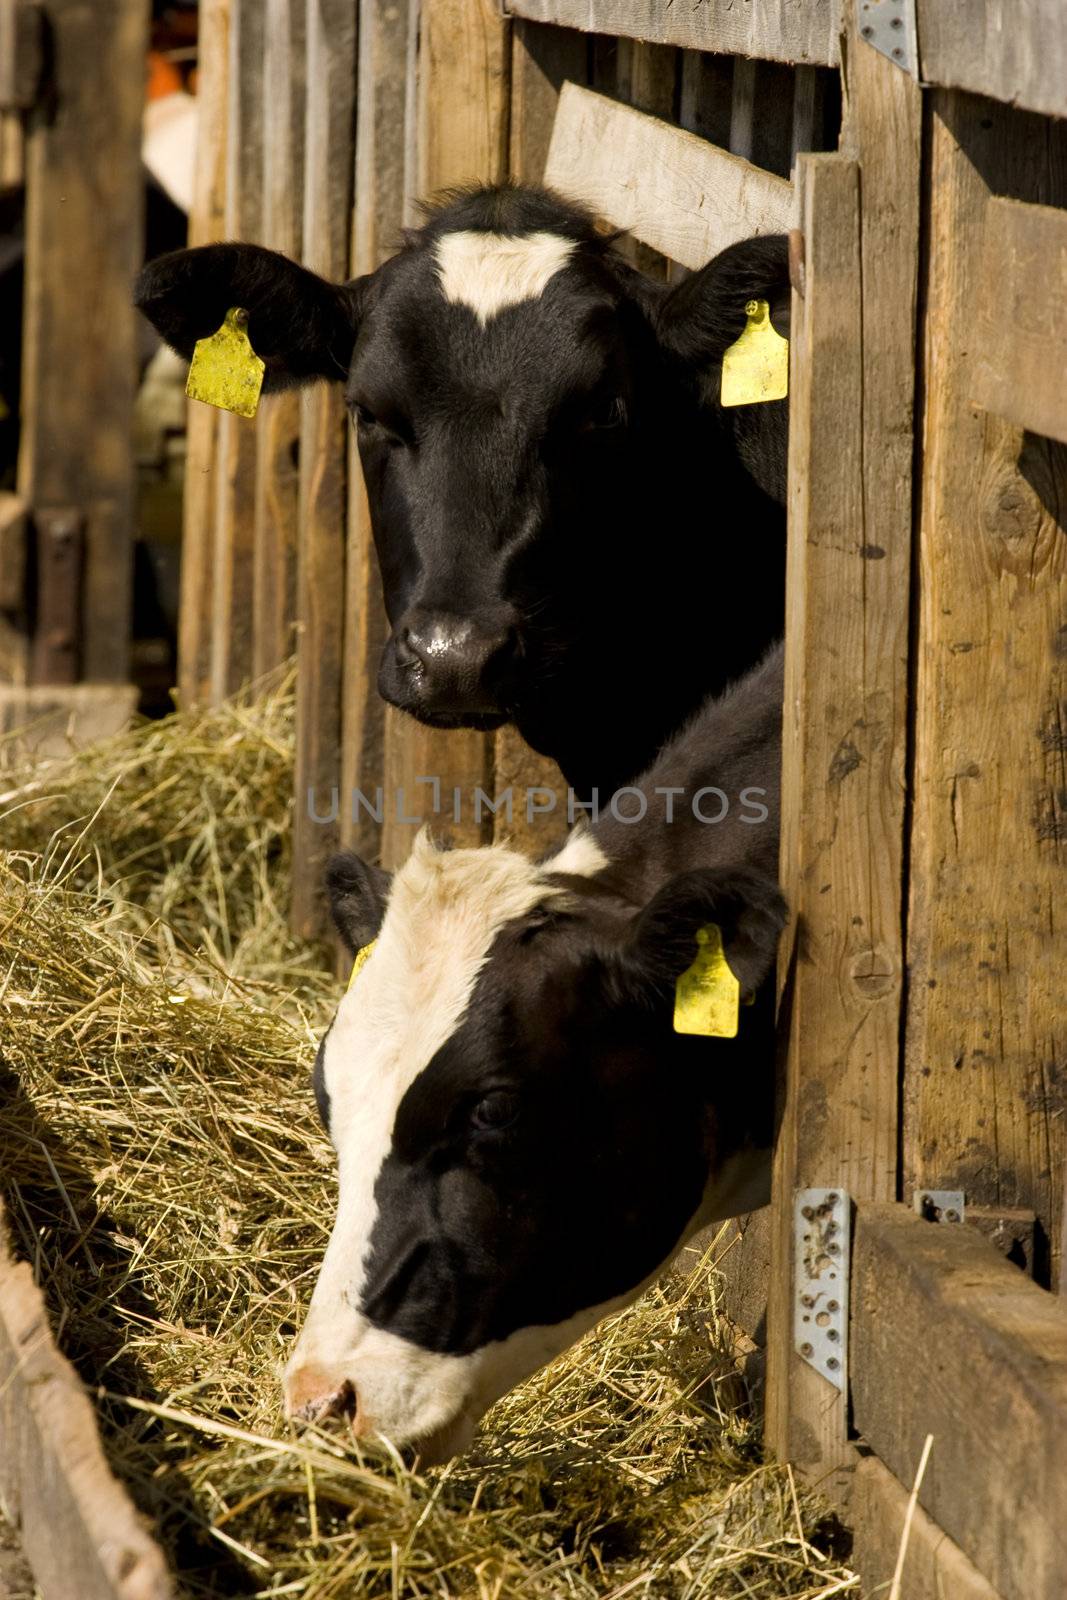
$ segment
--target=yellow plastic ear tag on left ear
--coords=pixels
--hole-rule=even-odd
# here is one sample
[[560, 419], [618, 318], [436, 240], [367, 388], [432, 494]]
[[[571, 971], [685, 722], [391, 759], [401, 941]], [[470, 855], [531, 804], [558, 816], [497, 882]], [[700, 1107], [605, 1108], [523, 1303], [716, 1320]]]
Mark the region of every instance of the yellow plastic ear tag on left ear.
[[675, 1033], [732, 1038], [737, 1036], [739, 1021], [740, 984], [727, 962], [723, 947], [721, 931], [716, 924], [708, 924], [697, 931], [698, 952], [693, 964], [677, 979], [673, 1025]]
[[788, 393], [789, 341], [778, 333], [771, 322], [769, 303], [764, 300], [751, 300], [746, 305], [746, 327], [736, 342], [727, 349], [723, 357], [720, 400], [723, 407], [746, 405], [784, 398]]
[[229, 310], [221, 327], [210, 337], [197, 341], [189, 370], [186, 388], [186, 396], [252, 419], [256, 414], [265, 372], [265, 363], [253, 350], [247, 333], [248, 313], [242, 308], [236, 307]]
[[360, 971], [370, 957], [377, 940], [373, 940], [358, 951], [355, 957], [351, 974], [348, 985], [348, 991], [352, 988]]

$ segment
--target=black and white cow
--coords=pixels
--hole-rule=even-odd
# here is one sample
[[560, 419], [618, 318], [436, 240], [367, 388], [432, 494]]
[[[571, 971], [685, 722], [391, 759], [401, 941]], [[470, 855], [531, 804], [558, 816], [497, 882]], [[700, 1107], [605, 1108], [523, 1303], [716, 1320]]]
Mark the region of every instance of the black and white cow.
[[[748, 677], [707, 706], [665, 751], [639, 785], [649, 809], [639, 822], [606, 814], [539, 866], [510, 848], [439, 851], [425, 833], [393, 880], [349, 854], [334, 858], [328, 874], [334, 917], [352, 952], [375, 940], [318, 1052], [314, 1087], [339, 1163], [339, 1210], [306, 1321], [284, 1379], [288, 1412], [307, 1419], [348, 1413], [357, 1434], [381, 1432], [435, 1460], [464, 1448], [487, 1405], [641, 1290], [697, 1228], [767, 1202], [772, 1121], [773, 995], [765, 985], [786, 911], [776, 886], [782, 661], [778, 647]], [[743, 1010], [737, 1039], [693, 1037], [673, 1031], [674, 983], [694, 959], [698, 929], [718, 923], [730, 965], [756, 1004]], [[619, 817], [638, 814], [642, 799], [632, 791], [616, 800]]]
[[391, 632], [379, 666], [383, 697], [430, 725], [491, 728], [511, 719], [531, 745], [558, 760], [570, 785], [609, 793], [648, 765], [667, 737], [712, 694], [749, 667], [782, 631], [787, 402], [725, 410], [717, 404], [722, 354], [745, 327], [745, 301], [762, 296], [784, 330], [789, 294], [786, 241], [774, 236], [737, 243], [673, 289], [625, 265], [586, 212], [541, 189], [507, 185], [453, 195], [378, 271], [343, 285], [329, 283], [275, 253], [247, 244], [220, 244], [174, 253], [147, 266], [137, 286], [137, 301], [167, 341], [186, 357], [235, 304], [248, 309], [251, 343], [265, 361], [268, 392], [324, 378], [342, 382], [357, 428]]

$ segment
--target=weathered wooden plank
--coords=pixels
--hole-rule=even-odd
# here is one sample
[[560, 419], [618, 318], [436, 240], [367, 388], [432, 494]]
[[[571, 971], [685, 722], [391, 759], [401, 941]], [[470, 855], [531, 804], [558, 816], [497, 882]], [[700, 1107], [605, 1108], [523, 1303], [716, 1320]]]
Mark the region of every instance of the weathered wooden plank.
[[[756, 234], [787, 230], [793, 213], [790, 184], [720, 150], [696, 136], [570, 82], [563, 87], [546, 170], [547, 181], [562, 192], [584, 202], [615, 227], [622, 228], [684, 266], [696, 269], [729, 243]], [[650, 171], [657, 174], [655, 185], [648, 182]]]
[[1067, 17], [1061, 0], [1028, 0], [1025, 6], [1014, 0], [917, 0], [921, 76], [924, 83], [969, 90], [1027, 109], [1062, 117], [1067, 116]]
[[778, 63], [758, 62], [739, 57], [734, 63], [728, 144], [731, 152], [765, 171], [787, 178], [790, 170], [793, 112], [793, 75], [790, 69]]
[[1060, 1600], [1067, 1563], [1067, 1450], [1067, 1306], [1031, 1283], [972, 1229], [926, 1223], [902, 1205], [858, 1208], [853, 1246], [850, 1375], [855, 1426], [901, 1482], [910, 1482], [927, 1432], [935, 1438], [918, 1500], [1005, 1600]]
[[136, 319], [129, 288], [141, 260], [143, 183], [140, 156], [146, 17], [144, 8], [107, 0], [88, 8], [79, 0], [58, 0], [48, 10], [53, 100], [30, 115], [26, 149], [27, 199], [19, 489], [35, 513], [56, 508], [77, 509], [85, 518], [85, 561], [81, 600], [80, 673], [86, 679], [117, 682], [127, 679], [131, 612], [133, 486], [132, 415], [136, 378]]
[[972, 351], [971, 398], [981, 407], [1033, 432], [1067, 441], [1067, 211], [1005, 199], [991, 199], [986, 208], [977, 293], [977, 327]]
[[[854, 1539], [849, 1563], [859, 1572], [866, 1594], [888, 1594], [897, 1563], [913, 1478], [900, 1482], [875, 1455], [861, 1454], [856, 1464], [846, 1515]], [[955, 1542], [920, 1507], [915, 1507], [901, 1577], [903, 1594], [910, 1600], [1002, 1600]]]
[[506, 0], [506, 9], [513, 15], [544, 23], [554, 23], [595, 33], [627, 37], [697, 50], [793, 62], [806, 62], [836, 65], [838, 57], [838, 5], [835, 0], [767, 0], [763, 3], [739, 6], [728, 0], [704, 0], [699, 4], [668, 4], [666, 0]]
[[[315, 796], [314, 815], [328, 814], [330, 796], [340, 780], [341, 710], [346, 585], [348, 418], [340, 385], [320, 384], [303, 391], [300, 446], [301, 473], [299, 518], [296, 758], [291, 919], [294, 931], [306, 938], [323, 933], [327, 921], [321, 895], [324, 862], [338, 843], [338, 825], [315, 822], [309, 795]], [[307, 267], [336, 282], [348, 276], [355, 146], [357, 16], [350, 0], [309, 0], [307, 18], [307, 74], [303, 258]]]
[[[194, 401], [188, 405], [178, 628], [178, 690], [182, 705], [208, 702], [210, 695], [215, 512], [218, 498], [217, 469], [218, 413], [212, 408]], [[230, 0], [202, 0], [199, 10], [198, 125], [193, 204], [189, 219], [189, 243], [195, 246], [225, 237], [226, 158], [228, 130]]]
[[6, 1218], [0, 1206], [0, 1489], [7, 1512], [15, 1523], [42, 1600], [170, 1600], [174, 1592], [161, 1551], [148, 1534], [125, 1491], [112, 1476], [102, 1450], [93, 1409], [73, 1368], [55, 1347], [43, 1300], [27, 1263], [14, 1263], [7, 1248]]
[[[211, 589], [210, 695], [214, 703], [223, 700], [251, 676], [253, 656], [253, 576], [256, 522], [257, 428], [253, 422], [224, 411], [218, 417], [215, 519]], [[231, 0], [224, 229], [227, 238], [261, 242], [263, 219], [263, 83], [265, 16], [262, 0]]]
[[813, 67], [800, 66], [796, 69], [793, 90], [793, 115], [791, 145], [792, 161], [800, 153], [824, 149], [825, 92], [826, 74]]
[[1046, 1252], [1038, 1278], [1055, 1281], [1059, 1253], [1065, 1146], [1063, 1059], [1063, 869], [1067, 840], [1064, 704], [1067, 699], [1067, 452], [975, 406], [970, 379], [982, 334], [975, 315], [983, 267], [984, 214], [991, 193], [1011, 192], [1037, 205], [1067, 200], [1067, 128], [963, 94], [940, 90], [931, 96], [929, 275], [925, 337], [924, 481], [919, 540], [920, 643], [915, 708], [908, 1005], [903, 1106], [904, 1193], [920, 1186], [964, 1188], [970, 1202], [1035, 1211]]
[[733, 63], [729, 58], [686, 49], [682, 54], [679, 114], [679, 122], [682, 127], [723, 148], [728, 148], [730, 130]]
[[[509, 25], [491, 0], [423, 0], [417, 60], [415, 166], [412, 176], [417, 193], [429, 195], [447, 185], [500, 180], [507, 172], [508, 84], [511, 53]], [[457, 844], [479, 844], [491, 838], [491, 822], [473, 820], [473, 794], [477, 786], [492, 794], [493, 740], [468, 729], [445, 733], [422, 726], [389, 710], [386, 717], [386, 810], [382, 842], [383, 862], [394, 867], [407, 855], [415, 830], [403, 816], [433, 816], [433, 788], [415, 781], [422, 776], [439, 779], [443, 803], [440, 821]], [[459, 820], [453, 803], [454, 791], [460, 791]]]
[[[299, 485], [300, 399], [296, 392], [264, 397], [257, 422], [252, 590], [252, 674], [258, 677], [284, 661], [294, 648]], [[302, 223], [306, 0], [267, 0], [264, 52], [264, 102], [269, 111], [263, 120], [263, 193], [262, 242], [298, 260], [302, 249]]]

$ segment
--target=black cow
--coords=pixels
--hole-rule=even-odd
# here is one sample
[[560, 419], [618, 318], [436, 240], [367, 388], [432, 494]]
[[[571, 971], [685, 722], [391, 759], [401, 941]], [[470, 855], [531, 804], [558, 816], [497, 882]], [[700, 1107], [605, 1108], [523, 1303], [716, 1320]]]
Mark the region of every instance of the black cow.
[[356, 425], [392, 633], [381, 660], [379, 686], [384, 698], [431, 725], [493, 728], [510, 719], [534, 748], [555, 758], [575, 789], [610, 791], [647, 766], [670, 732], [767, 649], [782, 626], [786, 402], [723, 411], [717, 403], [722, 354], [744, 328], [746, 300], [765, 297], [780, 327], [789, 313], [785, 239], [757, 238], [734, 245], [675, 288], [651, 280], [626, 266], [586, 212], [539, 188], [503, 185], [453, 195], [377, 272], [341, 286], [326, 282], [277, 254], [249, 245], [220, 243], [153, 261], [138, 281], [137, 302], [168, 341], [186, 357], [235, 304], [248, 309], [251, 343], [265, 361], [268, 392], [322, 378], [343, 382]]
[[[335, 858], [328, 873], [334, 919], [353, 953], [375, 940], [318, 1052], [315, 1090], [339, 1160], [339, 1211], [307, 1319], [285, 1376], [288, 1412], [308, 1419], [348, 1412], [357, 1431], [417, 1442], [425, 1460], [463, 1449], [486, 1406], [606, 1314], [631, 1300], [697, 1228], [767, 1202], [772, 1124], [773, 992], [765, 985], [786, 911], [776, 886], [782, 655], [778, 647], [745, 680], [706, 707], [614, 809], [539, 866], [509, 848], [438, 851], [425, 833], [393, 880], [349, 854]], [[695, 958], [699, 930], [717, 924], [730, 966], [756, 1004], [741, 1011], [737, 1038], [698, 1037], [673, 1031], [674, 984]]]

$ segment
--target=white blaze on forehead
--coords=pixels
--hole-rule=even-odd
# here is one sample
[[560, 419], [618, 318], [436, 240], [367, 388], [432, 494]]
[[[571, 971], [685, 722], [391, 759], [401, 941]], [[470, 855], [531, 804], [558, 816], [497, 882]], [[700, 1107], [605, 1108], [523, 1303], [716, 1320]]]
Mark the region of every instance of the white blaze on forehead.
[[574, 876], [591, 877], [608, 867], [608, 859], [592, 834], [580, 825], [573, 830], [560, 850], [555, 855], [544, 862], [541, 870], [546, 873], [560, 873]]
[[439, 280], [446, 299], [470, 307], [484, 325], [490, 317], [509, 306], [540, 297], [549, 281], [567, 264], [576, 246], [574, 241], [546, 231], [514, 236], [487, 232], [457, 231], [444, 234], [435, 245]]

